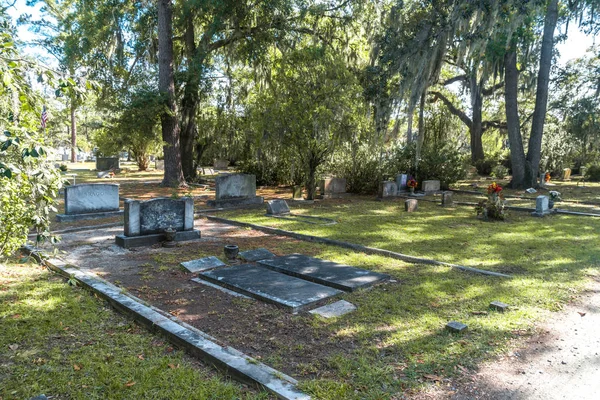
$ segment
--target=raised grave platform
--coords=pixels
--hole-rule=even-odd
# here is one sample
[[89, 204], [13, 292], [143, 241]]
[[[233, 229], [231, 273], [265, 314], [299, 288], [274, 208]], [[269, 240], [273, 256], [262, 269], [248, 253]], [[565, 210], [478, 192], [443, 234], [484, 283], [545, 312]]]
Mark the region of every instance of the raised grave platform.
[[186, 269], [190, 272], [194, 273], [225, 266], [227, 265], [221, 261], [221, 260], [214, 256], [206, 257], [180, 263], [181, 266]]
[[251, 262], [255, 262], [261, 260], [270, 259], [276, 257], [275, 255], [268, 250], [264, 248], [257, 248], [259, 249], [244, 251], [239, 253], [239, 256], [245, 260]]
[[199, 273], [200, 278], [254, 298], [290, 309], [295, 312], [311, 306], [324, 300], [344, 293], [339, 290], [302, 279], [279, 273], [263, 267], [249, 264], [234, 266]]
[[293, 254], [266, 260], [257, 261], [259, 264], [278, 272], [342, 290], [351, 291], [369, 286], [387, 280], [390, 276], [367, 270], [307, 256], [299, 254]]

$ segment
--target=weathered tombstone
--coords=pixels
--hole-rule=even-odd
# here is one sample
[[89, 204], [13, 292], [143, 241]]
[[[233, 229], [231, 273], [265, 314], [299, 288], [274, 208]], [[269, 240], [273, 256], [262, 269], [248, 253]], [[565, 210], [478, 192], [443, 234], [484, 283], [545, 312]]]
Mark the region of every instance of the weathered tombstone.
[[570, 180], [571, 173], [571, 169], [569, 168], [565, 168], [564, 170], [563, 168], [563, 173], [562, 180], [566, 181]]
[[293, 185], [292, 188], [292, 198], [295, 199], [302, 199], [302, 189], [303, 189], [302, 185]]
[[396, 182], [388, 181], [383, 181], [385, 182], [380, 182], [379, 187], [378, 194], [378, 198], [382, 199], [396, 196], [398, 192], [398, 187]]
[[426, 180], [422, 182], [422, 191], [426, 193], [432, 193], [436, 192], [440, 190], [440, 181], [438, 180]]
[[155, 169], [158, 170], [164, 170], [164, 160], [156, 160], [155, 163]]
[[179, 264], [190, 272], [194, 273], [212, 269], [227, 266], [221, 260], [214, 256], [210, 256], [199, 259], [183, 262]]
[[446, 324], [446, 329], [452, 332], [459, 333], [463, 332], [467, 329], [467, 325], [456, 321], [451, 321]]
[[396, 182], [398, 190], [405, 190], [407, 189], [407, 185], [408, 175], [406, 174], [398, 174], [396, 177]]
[[532, 213], [533, 216], [540, 217], [550, 214], [551, 210], [550, 212], [548, 201], [549, 200], [547, 196], [546, 196], [541, 195], [536, 198], [536, 211]]
[[194, 229], [194, 204], [192, 198], [186, 197], [180, 199], [158, 198], [146, 201], [129, 200], [125, 201], [124, 235], [116, 235], [116, 244], [122, 247], [127, 248], [152, 245], [165, 240], [165, 229], [170, 228], [176, 230], [175, 241], [191, 240], [200, 238], [200, 231]]
[[241, 205], [262, 204], [264, 198], [256, 195], [256, 179], [255, 175], [243, 174], [225, 174], [215, 177], [215, 200], [206, 202], [210, 207], [233, 207]]
[[509, 306], [506, 304], [502, 302], [498, 301], [492, 301], [489, 306], [493, 309], [498, 311], [503, 312], [507, 310]]
[[413, 212], [417, 211], [418, 207], [418, 201], [415, 199], [408, 199], [406, 200], [405, 201], [405, 211], [408, 212]]
[[323, 198], [335, 198], [344, 197], [346, 194], [346, 178], [340, 178], [334, 177], [332, 178], [327, 178], [321, 181], [320, 185], [321, 191]]
[[269, 259], [276, 257], [275, 255], [268, 250], [264, 248], [258, 248], [258, 249], [243, 251], [238, 254], [243, 259], [250, 262], [254, 262]]
[[58, 222], [111, 217], [120, 215], [124, 212], [119, 209], [119, 184], [78, 184], [68, 186], [64, 188], [65, 198], [65, 214], [57, 214], [56, 218]]
[[324, 318], [328, 318], [339, 317], [356, 310], [358, 308], [350, 302], [344, 300], [340, 300], [334, 303], [320, 307], [308, 312], [314, 315], [318, 315]]
[[290, 210], [286, 200], [277, 199], [275, 200], [271, 200], [267, 202], [267, 215], [285, 215], [290, 214]]
[[101, 171], [113, 170], [117, 170], [120, 168], [119, 159], [118, 157], [98, 157], [96, 160], [96, 170]]
[[442, 192], [442, 200], [441, 205], [444, 207], [452, 207], [454, 206], [453, 197], [454, 192], [450, 191], [446, 191]]
[[214, 162], [213, 167], [218, 170], [227, 169], [228, 165], [229, 165], [229, 161], [224, 159], [215, 159]]

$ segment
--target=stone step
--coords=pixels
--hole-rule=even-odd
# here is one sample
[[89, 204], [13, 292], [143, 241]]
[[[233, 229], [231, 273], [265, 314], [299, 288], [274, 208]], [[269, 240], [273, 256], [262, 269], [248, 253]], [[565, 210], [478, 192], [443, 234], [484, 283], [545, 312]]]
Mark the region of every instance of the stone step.
[[375, 284], [389, 279], [388, 275], [367, 270], [299, 254], [292, 254], [267, 260], [261, 260], [257, 263], [275, 271], [295, 277], [338, 289], [351, 292], [358, 289], [368, 287]]
[[305, 280], [277, 272], [261, 266], [249, 264], [243, 264], [220, 269], [201, 272], [199, 278], [257, 299], [290, 309], [291, 311], [296, 312], [321, 302], [326, 299], [342, 294], [342, 291]]

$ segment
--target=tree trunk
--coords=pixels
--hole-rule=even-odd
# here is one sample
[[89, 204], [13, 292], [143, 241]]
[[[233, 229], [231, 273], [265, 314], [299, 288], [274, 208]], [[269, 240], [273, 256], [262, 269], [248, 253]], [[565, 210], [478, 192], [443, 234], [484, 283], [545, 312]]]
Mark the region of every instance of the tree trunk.
[[77, 148], [76, 125], [76, 104], [74, 99], [72, 97], [70, 106], [71, 132], [71, 162], [74, 163], [77, 161]]
[[513, 49], [506, 53], [504, 58], [505, 68], [505, 110], [509, 143], [510, 156], [512, 167], [512, 176], [511, 187], [523, 189], [525, 185], [525, 166], [526, 162], [525, 157], [522, 138], [520, 130], [520, 124], [517, 99], [518, 91], [518, 76], [516, 51]]
[[194, 144], [197, 136], [196, 113], [199, 98], [198, 91], [200, 74], [196, 66], [196, 48], [194, 30], [194, 14], [189, 10], [186, 18], [185, 47], [187, 62], [187, 74], [182, 103], [181, 155], [182, 166], [184, 177], [188, 180], [194, 180], [197, 176], [197, 165], [195, 164], [194, 149]]
[[418, 125], [418, 134], [416, 146], [414, 165], [416, 173], [418, 174], [418, 166], [421, 155], [421, 151], [424, 141], [424, 115], [425, 101], [427, 90], [428, 89], [424, 89], [420, 99], [420, 103]]
[[172, 5], [170, 0], [158, 0], [158, 22], [159, 78], [159, 91], [166, 96], [166, 105], [170, 111], [161, 115], [162, 138], [165, 143], [163, 147], [164, 155], [164, 171], [163, 186], [176, 186], [185, 185], [182, 169], [179, 136], [179, 126], [177, 122], [177, 109], [175, 101], [175, 88], [173, 66], [173, 58]]
[[481, 91], [483, 87], [477, 81], [477, 76], [470, 76], [470, 83], [471, 101], [472, 117], [471, 124], [469, 127], [470, 139], [471, 157], [473, 165], [477, 165], [477, 161], [481, 161], [485, 159], [482, 141], [482, 136], [483, 132], [482, 123], [482, 112], [483, 104]]
[[413, 118], [414, 110], [414, 106], [409, 106], [408, 109], [407, 127], [406, 140], [407, 144], [411, 143], [413, 138], [412, 132]]
[[552, 65], [552, 56], [554, 45], [554, 32], [556, 27], [558, 16], [558, 0], [549, 0], [546, 12], [540, 57], [540, 66], [538, 74], [535, 107], [532, 119], [532, 125], [526, 161], [525, 178], [527, 184], [537, 187], [537, 178], [541, 156], [541, 150], [544, 127], [547, 109], [549, 81], [550, 70]]

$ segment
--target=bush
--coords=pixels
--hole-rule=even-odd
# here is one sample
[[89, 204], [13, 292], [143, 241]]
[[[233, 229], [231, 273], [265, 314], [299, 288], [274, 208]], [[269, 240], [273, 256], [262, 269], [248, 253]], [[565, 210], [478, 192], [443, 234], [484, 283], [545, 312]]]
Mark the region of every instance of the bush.
[[366, 147], [362, 147], [353, 153], [351, 149], [343, 149], [335, 153], [333, 161], [324, 166], [326, 170], [335, 175], [347, 179], [347, 191], [351, 193], [368, 194], [373, 194], [377, 193], [379, 181], [382, 179], [383, 168], [379, 159], [371, 150]]
[[600, 166], [598, 165], [592, 165], [588, 167], [585, 175], [585, 179], [589, 181], [593, 181], [596, 182], [600, 181]]
[[[301, 184], [304, 180], [304, 173], [300, 167], [293, 169], [290, 162], [282, 158], [278, 159], [274, 159], [270, 157], [262, 157], [259, 159], [240, 161], [238, 164], [238, 170], [242, 173], [255, 175], [257, 185], [274, 186], [285, 184]], [[294, 172], [292, 177], [292, 171]]]
[[505, 178], [508, 173], [508, 170], [504, 165], [500, 164], [493, 168], [492, 175], [493, 176], [500, 180]]
[[496, 161], [490, 160], [479, 160], [474, 164], [477, 169], [478, 174], [482, 176], [488, 176], [492, 173], [495, 163], [496, 165]]

